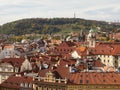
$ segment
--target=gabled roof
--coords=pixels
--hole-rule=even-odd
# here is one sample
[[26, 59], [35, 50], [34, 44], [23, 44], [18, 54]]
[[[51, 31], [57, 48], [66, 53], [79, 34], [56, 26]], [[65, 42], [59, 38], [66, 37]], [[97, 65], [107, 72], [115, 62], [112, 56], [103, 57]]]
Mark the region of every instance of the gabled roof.
[[73, 65], [74, 64], [75, 66], [76, 60], [72, 59], [70, 60], [68, 60], [64, 59], [66, 60], [63, 59], [59, 61], [59, 66], [62, 66], [63, 67], [67, 65]]
[[94, 60], [94, 67], [104, 67], [105, 65], [99, 60]]
[[[6, 87], [6, 88], [17, 88], [18, 89], [18, 88], [22, 88], [21, 84], [23, 84], [24, 85], [27, 84], [29, 86], [31, 84], [32, 85], [33, 82], [33, 77], [27, 77], [27, 76], [10, 76], [9, 78], [3, 82], [2, 84], [0, 84], [1, 87]], [[28, 90], [32, 90], [32, 87], [28, 87], [28, 88], [31, 88], [31, 89]], [[27, 88], [27, 87], [26, 88]]]
[[76, 52], [81, 56], [87, 56], [88, 55], [87, 51], [87, 47], [80, 46], [76, 48]]
[[99, 43], [94, 47], [96, 48], [89, 48], [89, 52], [94, 55], [120, 55], [120, 43]]
[[75, 43], [70, 41], [64, 41], [66, 42], [62, 42], [59, 46], [60, 48], [62, 46], [67, 47], [71, 47], [75, 46]]
[[21, 67], [21, 66], [25, 59], [23, 58], [5, 58], [1, 60], [0, 64], [4, 63], [8, 63], [12, 65], [13, 66], [17, 67]]
[[69, 78], [72, 83], [73, 81], [73, 84], [96, 84], [94, 85], [99, 84], [103, 84], [101, 85], [105, 84], [108, 85], [106, 84], [111, 84], [112, 85], [116, 84], [120, 85], [120, 74], [118, 73], [111, 73], [113, 72], [109, 73], [105, 73], [93, 72], [79, 72], [81, 73], [76, 73], [70, 74], [70, 77]]
[[62, 79], [63, 78], [64, 79], [69, 77], [69, 72], [70, 74], [69, 69], [69, 67], [59, 67], [61, 66], [57, 67], [56, 71], [58, 72]]

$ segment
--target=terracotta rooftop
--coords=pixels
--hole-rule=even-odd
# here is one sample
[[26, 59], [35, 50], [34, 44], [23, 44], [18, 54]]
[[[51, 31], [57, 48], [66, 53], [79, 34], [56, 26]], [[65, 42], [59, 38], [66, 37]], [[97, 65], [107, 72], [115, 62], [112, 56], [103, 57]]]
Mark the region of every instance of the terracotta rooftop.
[[29, 88], [31, 88], [28, 90], [32, 90], [33, 77], [19, 76], [11, 76], [1, 84], [0, 85], [2, 87], [11, 88], [15, 88], [17, 89], [22, 88], [26, 88], [24, 87]]
[[76, 48], [77, 53], [81, 56], [87, 56], [88, 55], [87, 51], [87, 47], [80, 46]]
[[96, 47], [94, 48], [89, 48], [90, 53], [96, 55], [120, 55], [120, 43], [97, 43]]
[[77, 45], [73, 42], [69, 41], [64, 41], [66, 42], [63, 42], [59, 45], [62, 46], [67, 47], [71, 47]]
[[75, 84], [114, 84], [112, 85], [116, 84], [120, 84], [120, 74], [118, 73], [114, 73], [110, 72], [112, 73], [108, 72], [110, 73], [105, 73], [91, 72], [79, 72], [81, 73], [76, 73], [70, 74], [70, 78], [69, 76], [70, 81], [74, 83]]
[[0, 64], [3, 63], [10, 63], [12, 66], [21, 67], [21, 66], [25, 59], [23, 58], [4, 58], [6, 59], [2, 59], [0, 63]]
[[94, 67], [104, 67], [105, 65], [99, 60], [94, 60]]

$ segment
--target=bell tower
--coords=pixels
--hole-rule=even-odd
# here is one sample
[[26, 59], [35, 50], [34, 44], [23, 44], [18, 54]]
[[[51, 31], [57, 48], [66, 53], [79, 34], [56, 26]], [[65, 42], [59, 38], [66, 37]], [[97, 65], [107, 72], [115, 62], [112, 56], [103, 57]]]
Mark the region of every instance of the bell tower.
[[89, 33], [87, 37], [87, 41], [89, 42], [88, 46], [91, 47], [95, 47], [96, 41], [96, 35], [95, 30], [91, 29], [90, 28]]
[[78, 42], [81, 42], [79, 41], [84, 42], [85, 42], [85, 35], [83, 31], [82, 29], [78, 36]]

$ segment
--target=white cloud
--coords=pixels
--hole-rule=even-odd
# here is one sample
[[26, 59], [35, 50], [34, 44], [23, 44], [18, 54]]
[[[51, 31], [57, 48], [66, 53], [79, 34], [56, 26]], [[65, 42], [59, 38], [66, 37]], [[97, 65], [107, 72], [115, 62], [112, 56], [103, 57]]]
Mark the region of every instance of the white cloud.
[[101, 20], [116, 19], [116, 18], [120, 20], [120, 12], [119, 14], [120, 8], [120, 1], [118, 0], [11, 0], [0, 0], [0, 18], [1, 18], [0, 23], [1, 24], [12, 21], [24, 18], [41, 17], [47, 18], [54, 17], [73, 17], [73, 13], [75, 12], [77, 17], [79, 18], [94, 19]]

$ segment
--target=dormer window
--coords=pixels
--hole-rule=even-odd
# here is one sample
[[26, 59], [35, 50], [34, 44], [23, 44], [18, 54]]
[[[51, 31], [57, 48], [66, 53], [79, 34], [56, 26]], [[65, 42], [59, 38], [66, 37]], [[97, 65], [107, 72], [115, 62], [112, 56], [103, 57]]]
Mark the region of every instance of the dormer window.
[[21, 83], [20, 86], [23, 87], [24, 87], [24, 83]]
[[25, 87], [28, 87], [28, 83], [25, 83]]
[[29, 88], [33, 87], [32, 86], [31, 82], [29, 85]]

